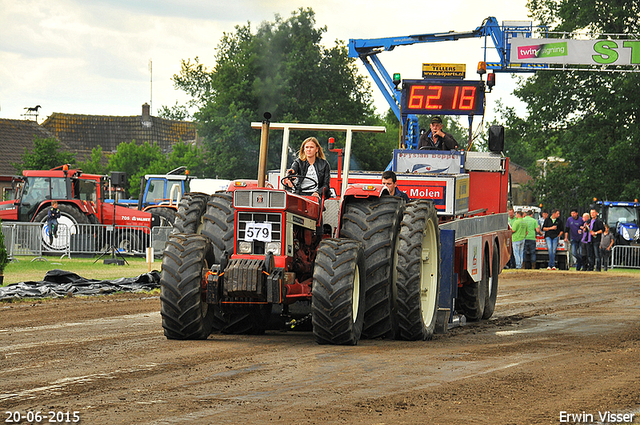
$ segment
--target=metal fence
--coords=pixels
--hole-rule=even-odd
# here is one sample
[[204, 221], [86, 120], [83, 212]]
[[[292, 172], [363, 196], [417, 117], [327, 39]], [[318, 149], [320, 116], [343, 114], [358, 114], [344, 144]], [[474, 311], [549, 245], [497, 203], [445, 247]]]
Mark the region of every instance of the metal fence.
[[614, 268], [616, 267], [621, 268], [640, 268], [640, 246], [633, 246], [617, 245], [612, 248], [611, 263], [611, 267]]
[[[48, 226], [44, 223], [3, 222], [0, 229], [4, 235], [4, 244], [10, 259], [19, 256], [26, 256], [41, 257], [45, 254], [67, 256], [93, 256], [108, 252], [113, 248], [120, 253], [145, 255], [147, 247], [152, 247], [156, 257], [161, 257], [172, 228], [159, 226], [150, 229], [138, 226], [113, 226], [97, 224], [80, 224], [69, 226], [60, 223], [55, 236], [50, 237]], [[640, 246], [633, 246], [615, 245], [610, 258], [609, 268], [640, 268]]]
[[46, 223], [3, 222], [2, 227], [5, 246], [10, 259], [17, 256], [31, 256], [40, 257], [44, 254], [67, 256], [77, 255], [88, 255], [92, 256], [115, 250], [121, 253], [145, 255], [147, 246], [154, 248], [154, 255], [161, 256], [166, 242], [171, 231], [172, 227], [156, 227], [150, 230], [146, 227], [136, 226], [115, 226], [96, 224], [79, 224], [68, 226], [64, 224], [60, 224], [53, 235]]
[[40, 257], [42, 254], [42, 244], [40, 240], [41, 229], [42, 225], [37, 223], [12, 223], [8, 224], [2, 223], [2, 231], [4, 235], [4, 241], [7, 252], [10, 259], [16, 256], [33, 256]]

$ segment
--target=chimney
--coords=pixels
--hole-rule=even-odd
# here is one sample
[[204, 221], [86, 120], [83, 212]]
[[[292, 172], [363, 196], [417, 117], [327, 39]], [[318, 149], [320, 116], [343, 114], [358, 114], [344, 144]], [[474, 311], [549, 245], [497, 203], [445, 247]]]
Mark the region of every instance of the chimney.
[[144, 103], [142, 106], [142, 120], [143, 122], [150, 121], [150, 106], [148, 103]]
[[149, 128], [152, 126], [152, 122], [150, 114], [150, 105], [146, 103], [145, 102], [142, 106], [142, 111], [141, 122], [142, 126]]

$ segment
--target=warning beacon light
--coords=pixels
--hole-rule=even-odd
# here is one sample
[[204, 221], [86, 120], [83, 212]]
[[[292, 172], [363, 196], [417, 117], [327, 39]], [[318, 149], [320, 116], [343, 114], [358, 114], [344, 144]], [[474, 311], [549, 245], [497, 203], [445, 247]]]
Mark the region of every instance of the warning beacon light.
[[397, 86], [400, 84], [401, 80], [401, 74], [399, 73], [394, 73], [393, 76], [393, 83], [397, 90]]
[[487, 67], [486, 62], [480, 61], [478, 64], [477, 69], [477, 73], [480, 75], [484, 75], [486, 72]]

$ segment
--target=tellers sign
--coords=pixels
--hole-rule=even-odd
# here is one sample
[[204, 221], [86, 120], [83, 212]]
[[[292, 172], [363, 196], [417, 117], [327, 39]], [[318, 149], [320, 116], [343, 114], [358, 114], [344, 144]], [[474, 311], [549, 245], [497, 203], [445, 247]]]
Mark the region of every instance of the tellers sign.
[[484, 110], [485, 86], [484, 81], [456, 81], [448, 80], [444, 81], [424, 80], [404, 80], [402, 91], [402, 114], [428, 114], [451, 115], [482, 115]]

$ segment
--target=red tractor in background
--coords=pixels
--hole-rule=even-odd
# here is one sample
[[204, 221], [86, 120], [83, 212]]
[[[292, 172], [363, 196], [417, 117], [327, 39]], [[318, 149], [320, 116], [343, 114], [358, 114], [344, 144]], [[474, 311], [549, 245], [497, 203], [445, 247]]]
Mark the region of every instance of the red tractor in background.
[[[349, 174], [352, 132], [385, 132], [384, 127], [289, 124], [273, 124], [273, 128], [284, 130], [282, 169], [266, 181], [266, 156], [270, 123], [267, 114], [262, 125], [262, 139], [257, 181], [234, 181], [226, 193], [192, 198], [192, 203], [181, 205], [176, 224], [181, 233], [172, 233], [164, 253], [161, 277], [161, 314], [165, 336], [170, 339], [205, 339], [214, 331], [229, 333], [260, 333], [271, 327], [310, 326], [318, 343], [354, 345], [361, 338], [391, 338], [409, 340], [425, 340], [467, 320], [477, 321], [491, 317], [495, 307], [499, 274], [510, 257], [511, 233], [507, 226], [506, 200], [508, 181], [508, 160], [496, 154], [477, 155], [467, 162], [468, 173], [459, 168], [452, 174], [407, 174], [402, 182], [422, 198], [407, 203], [389, 194], [380, 181], [380, 173]], [[343, 172], [332, 176], [332, 187], [340, 198], [322, 199], [297, 195], [284, 189], [282, 180], [301, 176], [285, 176], [289, 133], [291, 129], [347, 132]]]
[[[86, 224], [99, 224], [123, 226], [139, 226], [138, 232], [148, 233], [152, 223], [152, 215], [146, 212], [134, 210], [105, 201], [104, 196], [108, 192], [109, 180], [107, 176], [87, 174], [77, 169], [70, 169], [65, 165], [49, 170], [24, 170], [21, 189], [15, 200], [0, 202], [0, 218], [4, 221], [34, 222], [42, 223], [42, 243], [45, 251], [63, 249], [69, 242], [69, 237], [76, 233], [76, 226]], [[57, 238], [50, 242], [47, 232], [47, 212], [53, 200], [57, 201], [62, 217], [57, 221], [68, 230], [68, 237]], [[136, 231], [117, 234], [117, 245], [142, 250], [142, 238], [136, 237]]]

